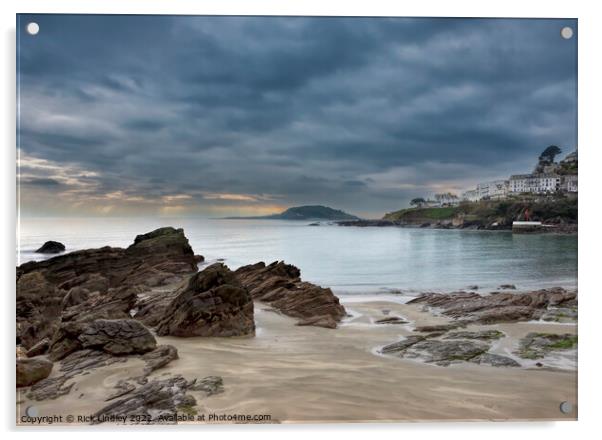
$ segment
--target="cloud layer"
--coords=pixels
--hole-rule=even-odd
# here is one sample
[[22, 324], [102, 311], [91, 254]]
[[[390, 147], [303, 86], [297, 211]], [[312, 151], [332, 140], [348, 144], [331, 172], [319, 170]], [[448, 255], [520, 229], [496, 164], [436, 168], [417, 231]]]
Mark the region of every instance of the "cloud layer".
[[[481, 181], [530, 170], [539, 152], [549, 144], [560, 145], [567, 152], [576, 148], [576, 38], [564, 41], [559, 34], [563, 26], [577, 27], [575, 20], [519, 20], [351, 18], [21, 15], [19, 25], [19, 104], [22, 212], [33, 215], [78, 214], [236, 215], [269, 213], [293, 205], [321, 203], [369, 217], [404, 206], [409, 199], [443, 190], [461, 191]], [[29, 21], [39, 22], [40, 34], [31, 37], [23, 31]]]

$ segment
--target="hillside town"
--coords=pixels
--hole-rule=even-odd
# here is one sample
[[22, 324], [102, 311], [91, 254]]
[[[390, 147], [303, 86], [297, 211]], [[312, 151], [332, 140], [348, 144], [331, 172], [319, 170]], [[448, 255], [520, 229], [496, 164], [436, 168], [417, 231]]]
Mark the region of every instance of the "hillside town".
[[466, 191], [459, 197], [452, 193], [435, 194], [435, 200], [426, 200], [422, 198], [412, 199], [411, 205], [421, 207], [454, 206], [463, 201], [468, 202], [476, 202], [482, 200], [501, 200], [515, 195], [528, 194], [549, 195], [561, 193], [571, 196], [576, 196], [578, 189], [578, 155], [577, 150], [570, 153], [563, 159], [558, 162], [554, 160], [561, 152], [560, 148], [552, 145], [546, 148], [540, 155], [536, 166], [532, 173], [511, 175], [508, 179], [504, 179], [478, 183], [475, 188]]

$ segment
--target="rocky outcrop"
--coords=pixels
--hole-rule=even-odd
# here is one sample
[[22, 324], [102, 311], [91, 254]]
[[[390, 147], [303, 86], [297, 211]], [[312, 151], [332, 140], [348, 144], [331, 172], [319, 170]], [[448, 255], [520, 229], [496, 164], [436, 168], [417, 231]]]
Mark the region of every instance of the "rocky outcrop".
[[55, 241], [46, 241], [40, 248], [35, 251], [36, 253], [49, 254], [54, 254], [59, 253], [65, 251], [66, 247], [62, 243]]
[[275, 262], [267, 266], [262, 262], [255, 264], [242, 267], [235, 272], [242, 285], [248, 288], [253, 298], [269, 304], [275, 309], [286, 315], [300, 319], [300, 325], [318, 325], [330, 328], [334, 328], [346, 314], [345, 308], [340, 304], [339, 300], [329, 288], [323, 288], [308, 282], [300, 281], [300, 271], [297, 267], [281, 262]]
[[550, 352], [554, 351], [569, 350], [575, 348], [577, 344], [577, 335], [571, 334], [533, 333], [528, 334], [521, 340], [516, 354], [523, 358], [530, 359], [539, 359], [544, 357]]
[[112, 320], [100, 319], [93, 321], [79, 321], [66, 323], [61, 326], [51, 346], [49, 356], [54, 360], [60, 360], [69, 354], [82, 349], [92, 349], [106, 352], [115, 356], [130, 354], [143, 354], [156, 348], [156, 339], [144, 325], [134, 319], [122, 319]]
[[462, 292], [447, 294], [428, 293], [420, 296], [408, 302], [408, 304], [424, 304], [429, 307], [436, 308], [444, 315], [461, 320], [463, 323], [472, 322], [487, 324], [502, 322], [512, 322], [539, 319], [551, 308], [575, 306], [577, 302], [577, 295], [575, 291], [570, 291], [560, 288], [533, 291], [526, 293], [501, 293], [495, 292], [489, 295], [482, 295], [472, 292]]
[[[173, 424], [177, 422], [176, 416], [178, 412], [182, 412], [196, 405], [196, 399], [186, 392], [195, 383], [188, 381], [180, 375], [176, 376], [160, 380], [154, 380], [136, 389], [130, 391], [122, 398], [113, 402], [100, 410], [92, 416], [94, 424], [101, 423], [107, 420], [121, 420], [125, 423], [156, 424]], [[132, 420], [130, 416], [137, 416]]]
[[157, 334], [163, 336], [168, 335], [185, 337], [194, 336], [233, 336], [254, 335], [255, 330], [253, 301], [247, 289], [243, 287], [233, 272], [221, 263], [216, 263], [191, 277], [188, 282], [182, 285], [178, 290], [174, 298], [167, 307], [156, 329]]
[[16, 288], [16, 331], [17, 343], [28, 349], [44, 338], [52, 337], [58, 326], [62, 309], [62, 302], [65, 292], [58, 288], [47, 280], [41, 272], [33, 271], [22, 275], [17, 279]]
[[43, 261], [25, 263], [17, 268], [17, 343], [28, 349], [45, 337], [52, 338], [61, 322], [74, 321], [90, 321], [100, 319], [124, 319], [129, 317], [139, 294], [153, 287], [180, 281], [197, 271], [197, 260], [182, 229], [166, 227], [136, 237], [133, 244], [126, 249], [107, 247], [77, 251], [62, 255]]
[[[133, 244], [126, 249], [109, 247], [77, 251], [38, 262], [29, 262], [22, 265], [16, 270], [18, 276], [35, 271], [41, 272], [49, 282], [61, 289], [68, 290], [76, 286], [86, 287], [90, 292], [95, 288], [86, 284], [101, 277], [106, 279], [106, 287], [119, 287], [125, 285], [143, 285], [151, 287], [169, 283], [183, 274], [196, 272], [197, 268], [195, 256], [182, 229], [166, 227], [136, 237]], [[107, 290], [101, 287], [97, 290]]]
[[53, 366], [52, 362], [42, 357], [36, 357], [32, 358], [25, 358], [27, 359], [20, 358], [16, 360], [16, 387], [23, 387], [32, 385], [48, 377], [52, 370]]
[[427, 363], [431, 363], [441, 366], [447, 366], [453, 363], [468, 362], [479, 364], [486, 364], [497, 367], [515, 367], [521, 365], [512, 358], [488, 352], [491, 347], [486, 341], [492, 339], [497, 339], [500, 335], [492, 333], [497, 331], [482, 331], [480, 332], [457, 332], [441, 339], [437, 339], [441, 334], [441, 332], [424, 335], [411, 335], [397, 342], [381, 347], [380, 352], [387, 355], [395, 355], [399, 357], [422, 360]]

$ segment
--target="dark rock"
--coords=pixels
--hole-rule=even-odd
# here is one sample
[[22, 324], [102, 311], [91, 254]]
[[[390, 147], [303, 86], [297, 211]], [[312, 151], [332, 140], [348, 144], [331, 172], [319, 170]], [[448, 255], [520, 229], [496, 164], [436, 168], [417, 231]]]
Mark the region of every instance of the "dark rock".
[[[44, 261], [24, 263], [17, 270], [18, 277], [34, 271], [42, 272], [49, 282], [67, 291], [73, 287], [94, 283], [101, 277], [107, 279], [101, 283], [109, 287], [119, 287], [125, 285], [136, 285], [157, 286], [176, 275], [195, 273], [197, 269], [194, 254], [182, 229], [166, 227], [136, 237], [134, 243], [126, 249], [107, 247], [77, 251], [62, 255]], [[93, 286], [87, 286], [88, 290], [93, 291]]]
[[145, 353], [156, 348], [156, 342], [154, 337], [146, 327], [136, 320], [130, 319], [121, 319], [113, 320], [100, 319], [89, 322], [68, 322], [62, 325], [50, 349], [51, 359], [58, 360], [75, 351], [88, 348], [103, 351], [112, 355], [137, 354]]
[[481, 364], [488, 364], [492, 366], [499, 367], [520, 367], [519, 363], [513, 359], [509, 357], [491, 353], [484, 353], [471, 359], [470, 358], [470, 362]]
[[[192, 396], [188, 395], [187, 391], [191, 384], [181, 376], [177, 375], [166, 379], [150, 381], [134, 390], [100, 410], [92, 416], [94, 424], [103, 423], [103, 418], [112, 417], [127, 417], [135, 415], [141, 424], [173, 424], [177, 423], [176, 417], [179, 407], [193, 406], [197, 403]], [[128, 418], [126, 422], [131, 422]]]
[[270, 304], [273, 308], [286, 315], [300, 319], [302, 324], [309, 319], [316, 319], [316, 325], [326, 322], [316, 317], [328, 316], [336, 323], [347, 315], [345, 309], [330, 289], [321, 287], [311, 283], [300, 281], [300, 271], [297, 267], [280, 262], [275, 262], [267, 266], [262, 262], [242, 267], [234, 272], [243, 286], [247, 287], [253, 298]]
[[477, 285], [472, 285], [467, 287], [469, 288], [467, 289], [472, 290], [478, 290], [479, 288], [479, 286]]
[[27, 395], [29, 399], [38, 401], [50, 399], [55, 399], [61, 396], [69, 393], [75, 384], [73, 382], [67, 385], [66, 384], [69, 378], [65, 375], [56, 377], [43, 379], [31, 387]]
[[484, 330], [480, 331], [475, 331], [473, 332], [469, 331], [450, 332], [444, 339], [469, 339], [492, 340], [499, 339], [505, 336], [503, 332], [496, 330]]
[[53, 366], [52, 362], [42, 357], [36, 357], [32, 358], [22, 358], [16, 359], [16, 387], [23, 387], [32, 385], [48, 377], [52, 370]]
[[411, 346], [426, 339], [426, 336], [421, 336], [411, 335], [398, 342], [393, 343], [385, 346], [380, 349], [380, 353], [387, 354], [395, 353], [404, 351]]
[[489, 345], [481, 342], [461, 340], [455, 340], [445, 341], [433, 339], [429, 339], [413, 344], [404, 351], [403, 357], [416, 358], [422, 358], [425, 362], [432, 363], [436, 363], [437, 365], [446, 366], [453, 362], [460, 361], [469, 361], [479, 355], [483, 354], [489, 349]]
[[203, 255], [194, 255], [194, 261], [197, 263], [201, 263], [205, 261], [205, 259]]
[[407, 324], [408, 322], [402, 318], [397, 316], [391, 316], [393, 317], [388, 317], [376, 320], [375, 323], [378, 324]]
[[40, 248], [35, 251], [37, 253], [48, 254], [52, 254], [59, 253], [65, 251], [66, 247], [62, 243], [54, 241], [46, 241]]
[[16, 289], [16, 327], [17, 343], [28, 349], [45, 337], [51, 338], [58, 326], [62, 307], [62, 302], [65, 292], [49, 282], [41, 272], [35, 271], [21, 275], [17, 280]]
[[309, 318], [299, 320], [295, 325], [302, 326], [314, 326], [332, 329], [337, 329], [337, 323], [331, 316], [327, 315], [323, 315], [321, 316], [317, 316]]
[[235, 275], [223, 264], [217, 263], [192, 276], [189, 281], [181, 286], [173, 299], [167, 307], [156, 329], [158, 335], [163, 336], [168, 335], [185, 337], [194, 336], [231, 336], [254, 335], [255, 327], [253, 312], [254, 308], [252, 299], [247, 289], [243, 287]]
[[51, 342], [49, 338], [44, 338], [41, 340], [29, 349], [26, 353], [27, 357], [33, 357], [45, 354], [48, 350]]
[[141, 359], [145, 361], [146, 365], [144, 369], [144, 374], [147, 375], [156, 370], [168, 364], [173, 360], [178, 359], [178, 354], [177, 350], [174, 346], [170, 345], [159, 345], [156, 349], [145, 354], [141, 356]]
[[516, 286], [513, 284], [503, 284], [499, 286], [499, 289], [506, 290], [516, 290]]
[[135, 390], [137, 386], [125, 380], [120, 380], [115, 386], [116, 391], [107, 397], [104, 401], [110, 401], [123, 396]]
[[442, 333], [464, 326], [460, 323], [452, 323], [450, 324], [433, 325], [421, 326], [417, 327], [413, 330], [416, 332], [422, 332], [426, 333], [437, 332], [442, 332]]
[[520, 340], [518, 352], [516, 352], [520, 357], [528, 359], [536, 359], [545, 357], [549, 352], [556, 351], [567, 350], [577, 347], [577, 335], [572, 334], [532, 333], [527, 334], [523, 339]]
[[218, 394], [224, 392], [223, 379], [219, 376], [209, 376], [202, 379], [193, 381], [189, 389], [193, 391], [201, 391], [205, 392], [207, 396]]
[[73, 252], [37, 262], [29, 262], [17, 267], [17, 343], [28, 349], [45, 337], [52, 338], [62, 321], [127, 318], [140, 292], [151, 287], [181, 280], [197, 271], [195, 257], [182, 229], [162, 228], [150, 233], [137, 236], [134, 244], [126, 249], [106, 247]]

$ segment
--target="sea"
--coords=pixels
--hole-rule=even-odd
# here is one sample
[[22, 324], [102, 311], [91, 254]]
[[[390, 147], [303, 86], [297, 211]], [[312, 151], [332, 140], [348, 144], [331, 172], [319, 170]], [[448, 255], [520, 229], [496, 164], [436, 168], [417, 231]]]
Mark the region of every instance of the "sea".
[[502, 284], [511, 284], [521, 291], [559, 286], [572, 289], [577, 289], [577, 236], [556, 234], [513, 234], [508, 231], [447, 230], [392, 227], [344, 227], [321, 221], [319, 226], [311, 226], [309, 221], [180, 218], [20, 218], [17, 229], [17, 264], [50, 257], [34, 252], [47, 240], [61, 241], [67, 247], [66, 252], [105, 246], [128, 247], [137, 235], [165, 226], [182, 227], [195, 253], [205, 256], [205, 265], [220, 261], [232, 269], [259, 261], [270, 262], [282, 260], [300, 268], [303, 279], [332, 289], [336, 294], [349, 295], [399, 294], [412, 296], [422, 292], [450, 292], [478, 286], [481, 292], [496, 291]]

